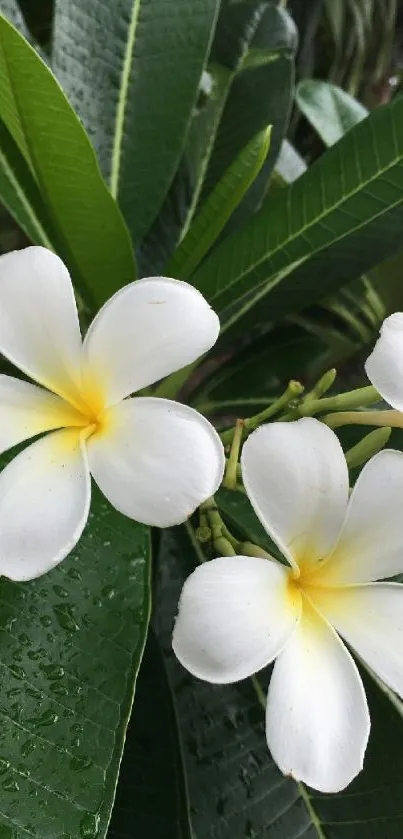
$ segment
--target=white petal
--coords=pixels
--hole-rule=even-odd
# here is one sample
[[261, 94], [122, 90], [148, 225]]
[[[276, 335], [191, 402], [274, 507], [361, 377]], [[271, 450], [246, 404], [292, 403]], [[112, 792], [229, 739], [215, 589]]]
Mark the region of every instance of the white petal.
[[312, 596], [316, 606], [326, 617], [357, 653], [387, 685], [403, 697], [403, 585], [396, 583], [372, 583], [374, 584], [328, 589], [316, 588]]
[[296, 631], [276, 661], [269, 689], [266, 720], [266, 729], [268, 745], [274, 759], [283, 773], [304, 782], [315, 789], [325, 792], [336, 792], [346, 787], [361, 770], [370, 728], [369, 714], [364, 689], [356, 666], [347, 650], [334, 631], [304, 600], [301, 621]]
[[403, 411], [403, 313], [395, 313], [387, 318], [383, 323], [379, 338], [372, 353], [366, 361], [365, 368], [368, 377], [375, 388], [390, 405], [399, 411]]
[[217, 339], [219, 331], [219, 319], [200, 293], [187, 283], [162, 277], [139, 280], [123, 288], [108, 301], [96, 317], [87, 334], [84, 345], [89, 367], [89, 375], [101, 381], [107, 393], [107, 404], [113, 404], [130, 394], [136, 392], [194, 361], [213, 346]]
[[301, 608], [301, 598], [297, 591], [293, 596], [288, 589], [288, 572], [276, 561], [240, 556], [212, 560], [197, 568], [186, 581], [180, 598], [178, 615], [173, 634], [173, 649], [180, 662], [196, 677], [214, 683], [224, 684], [239, 681], [257, 672], [273, 660], [291, 636], [298, 622]]
[[29, 438], [46, 431], [61, 427], [82, 425], [82, 416], [64, 400], [52, 393], [29, 383], [9, 376], [0, 375], [0, 453]]
[[76, 392], [76, 384], [79, 371], [82, 348], [76, 305], [68, 271], [60, 259], [52, 252], [42, 247], [30, 247], [0, 257], [0, 351], [14, 364], [35, 380], [63, 396]]
[[294, 422], [288, 423], [280, 422], [263, 426], [253, 432], [244, 445], [241, 460], [244, 485], [256, 513], [266, 530], [291, 563], [304, 564], [314, 563], [327, 554], [335, 542], [345, 515], [348, 497], [348, 472], [343, 452], [335, 433], [314, 418], [304, 418]]
[[223, 446], [215, 429], [204, 417], [188, 406], [167, 400], [146, 397], [126, 400], [108, 411], [105, 432], [89, 438], [87, 446], [90, 469], [102, 492], [119, 511], [133, 519], [147, 524], [163, 527], [181, 523], [192, 514], [198, 505], [213, 494], [221, 483], [225, 462]]
[[75, 430], [61, 430], [48, 435], [31, 445], [15, 458], [0, 474], [0, 574], [19, 581], [33, 579], [47, 572], [67, 556], [79, 539], [87, 521], [90, 502], [90, 477], [79, 432]]
[[373, 457], [363, 469], [353, 491], [349, 504], [345, 523], [339, 541], [332, 556], [320, 571], [320, 585], [343, 585], [370, 581], [393, 576], [403, 571], [403, 453], [392, 450], [384, 450]]

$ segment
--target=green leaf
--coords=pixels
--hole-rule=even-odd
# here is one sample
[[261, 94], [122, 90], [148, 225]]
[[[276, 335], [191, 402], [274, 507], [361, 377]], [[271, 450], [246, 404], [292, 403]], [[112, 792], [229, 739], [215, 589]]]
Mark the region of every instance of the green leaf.
[[25, 40], [4, 18], [0, 16], [0, 115], [19, 149], [24, 156], [37, 183], [59, 236], [61, 253], [79, 286], [90, 291], [99, 306], [115, 291], [134, 278], [134, 263], [129, 236], [119, 211], [100, 175], [94, 152], [82, 127], [51, 72]]
[[0, 715], [3, 720], [0, 748], [1, 795], [0, 836], [11, 839], [71, 837], [83, 839], [101, 839], [105, 836], [112, 806], [127, 723], [131, 707], [136, 677], [144, 646], [150, 609], [150, 567], [148, 530], [113, 511], [96, 490], [89, 523], [75, 551], [55, 570], [32, 583], [16, 584], [2, 578], [0, 582], [1, 615], [0, 650], [0, 667], [3, 674], [0, 691]]
[[155, 839], [192, 839], [180, 738], [173, 700], [161, 650], [152, 630], [148, 638], [136, 689], [136, 701], [128, 729], [115, 802], [107, 839], [120, 839], [124, 836]]
[[[311, 365], [321, 357], [326, 347], [324, 337], [312, 335], [305, 329], [291, 323], [281, 323], [269, 332], [255, 337], [250, 344], [233, 347], [233, 354], [201, 382], [195, 393], [192, 403], [199, 411], [210, 413], [214, 408], [214, 403], [226, 400], [245, 404], [249, 400], [259, 398], [261, 408], [283, 391], [290, 379], [296, 378], [306, 382]], [[246, 416], [252, 411], [246, 407]], [[234, 411], [241, 411], [240, 417], [243, 413], [241, 407]], [[224, 410], [223, 415], [233, 412]]]
[[216, 17], [218, 0], [124, 0], [118, 4], [103, 0], [57, 0], [55, 16], [55, 34], [53, 58], [55, 71], [93, 140], [103, 173], [109, 182], [112, 194], [117, 198], [130, 229], [134, 243], [138, 244], [155, 218], [166, 195], [180, 159]]
[[21, 228], [34, 243], [53, 249], [54, 247], [50, 238], [55, 236], [46, 206], [44, 202], [37, 183], [28, 165], [2, 120], [0, 120], [0, 199]]
[[[268, 180], [277, 158], [287, 125], [291, 104], [293, 84], [293, 58], [296, 47], [296, 30], [292, 20], [286, 11], [271, 4], [260, 4], [260, 15], [248, 48], [244, 53], [237, 73], [233, 77], [215, 140], [201, 197], [202, 204], [214, 186], [221, 178], [232, 162], [255, 135], [269, 124], [273, 126], [270, 149], [260, 175], [254, 182], [236, 214], [236, 223], [253, 212], [260, 203], [265, 191]], [[232, 24], [226, 19], [233, 14], [233, 6], [224, 11], [223, 32]]]
[[158, 567], [156, 628], [165, 653], [169, 679], [173, 690], [182, 736], [194, 835], [219, 839], [252, 839], [259, 836], [269, 839], [348, 839], [400, 839], [402, 822], [403, 732], [402, 703], [363, 674], [372, 720], [372, 728], [363, 771], [346, 790], [334, 795], [319, 794], [281, 775], [268, 753], [264, 729], [265, 689], [269, 674], [260, 674], [255, 684], [250, 680], [227, 686], [209, 685], [191, 677], [176, 661], [171, 649], [172, 626], [183, 581], [200, 560], [200, 549], [194, 539], [184, 533], [184, 527], [163, 533]]
[[277, 159], [275, 170], [272, 176], [276, 179], [283, 185], [289, 184], [306, 172], [307, 167], [304, 160], [299, 154], [291, 143], [285, 138], [282, 143], [279, 155]]
[[296, 88], [296, 101], [301, 111], [319, 135], [326, 146], [330, 146], [337, 142], [350, 129], [368, 115], [368, 110], [359, 102], [341, 88], [326, 81], [310, 79], [301, 81]]
[[270, 143], [271, 126], [252, 139], [238, 157], [230, 166], [226, 173], [213, 190], [198, 214], [193, 221], [188, 232], [175, 252], [166, 269], [168, 275], [183, 279], [187, 279], [199, 264], [218, 236], [249, 187], [253, 183], [263, 164], [266, 159]]
[[255, 306], [259, 305], [259, 313], [271, 320], [308, 305], [358, 276], [399, 247], [403, 220], [403, 98], [397, 98], [391, 104], [378, 109], [349, 132], [305, 173], [292, 184], [277, 192], [270, 202], [238, 232], [230, 236], [213, 251], [193, 277], [193, 282], [221, 314], [225, 331], [247, 313], [251, 324], [256, 316]]

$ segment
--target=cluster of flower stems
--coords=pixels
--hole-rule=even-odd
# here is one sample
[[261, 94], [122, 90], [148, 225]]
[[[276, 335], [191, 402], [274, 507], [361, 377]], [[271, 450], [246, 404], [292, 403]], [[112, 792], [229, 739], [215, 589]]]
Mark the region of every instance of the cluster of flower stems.
[[[361, 466], [386, 445], [393, 427], [403, 427], [403, 414], [396, 410], [367, 410], [381, 400], [380, 395], [372, 385], [331, 396], [325, 396], [336, 380], [336, 370], [332, 368], [324, 373], [308, 393], [299, 381], [291, 380], [283, 393], [263, 410], [249, 418], [237, 419], [235, 425], [222, 432], [220, 436], [226, 450], [226, 469], [222, 485], [228, 489], [244, 492], [241, 469], [239, 459], [242, 443], [248, 435], [262, 424], [273, 419], [286, 422], [309, 416], [315, 416], [332, 429], [346, 425], [379, 426], [366, 435], [355, 445], [346, 452], [346, 461], [350, 469]], [[221, 516], [214, 498], [210, 498], [199, 507], [200, 525], [196, 532], [197, 539], [203, 543], [210, 542], [218, 554], [224, 556], [242, 555], [268, 557], [267, 553], [260, 547], [248, 541], [240, 541], [231, 534]]]

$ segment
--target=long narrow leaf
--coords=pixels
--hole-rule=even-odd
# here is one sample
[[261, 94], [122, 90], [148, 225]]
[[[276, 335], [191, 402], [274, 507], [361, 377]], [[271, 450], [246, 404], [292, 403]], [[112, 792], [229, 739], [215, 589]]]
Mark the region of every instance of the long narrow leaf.
[[368, 115], [368, 110], [357, 100], [341, 88], [322, 80], [311, 79], [301, 81], [296, 89], [296, 101], [301, 111], [322, 139], [326, 146], [331, 146], [340, 139], [349, 130]]
[[47, 209], [42, 197], [37, 183], [30, 169], [8, 130], [2, 120], [0, 120], [0, 200], [14, 217], [21, 228], [34, 243], [53, 249], [51, 223]]
[[275, 198], [237, 233], [227, 238], [204, 262], [193, 278], [195, 284], [231, 324], [256, 305], [267, 299], [268, 305], [273, 303], [273, 292], [276, 296], [272, 317], [306, 306], [364, 272], [399, 247], [403, 218], [403, 98], [398, 98], [389, 105], [377, 110], [344, 137], [296, 181], [278, 192]]
[[0, 16], [0, 115], [31, 170], [63, 243], [62, 254], [69, 266], [77, 283], [82, 287], [89, 289], [96, 303], [100, 304], [121, 286], [134, 279], [134, 262], [129, 236], [121, 215], [100, 174], [93, 149], [81, 125], [52, 74], [34, 50], [4, 17]]
[[199, 0], [195, 3], [184, 0], [122, 0], [118, 3], [109, 0], [57, 0], [55, 15], [53, 65], [57, 75], [93, 140], [102, 171], [121, 207], [136, 245], [140, 242], [156, 216], [169, 188], [179, 161], [196, 98], [201, 75], [208, 52], [218, 6], [218, 0]]
[[188, 232], [166, 268], [167, 273], [172, 276], [187, 279], [198, 266], [209, 249], [214, 243], [228, 220], [242, 199], [249, 186], [253, 183], [267, 157], [270, 143], [271, 127], [259, 133], [246, 147], [232, 164], [210, 195], [194, 220]]

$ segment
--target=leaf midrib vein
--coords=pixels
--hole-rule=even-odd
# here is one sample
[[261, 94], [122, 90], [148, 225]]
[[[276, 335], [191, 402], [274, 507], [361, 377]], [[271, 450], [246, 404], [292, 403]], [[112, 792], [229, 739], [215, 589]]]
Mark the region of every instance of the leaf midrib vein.
[[[395, 157], [385, 168], [378, 170], [375, 175], [364, 182], [360, 183], [357, 188], [343, 195], [341, 198], [318, 215], [309, 223], [302, 226], [293, 234], [281, 240], [272, 251], [268, 251], [260, 258], [249, 264], [245, 270], [237, 275], [233, 282], [223, 289], [217, 289], [212, 299], [214, 299], [240, 281], [252, 271], [255, 270], [268, 259], [272, 259], [276, 254], [285, 248], [308, 230], [315, 226], [338, 210], [342, 208], [351, 198], [355, 197], [365, 190], [370, 184], [375, 183], [385, 174], [391, 170], [403, 160], [403, 154]], [[384, 213], [380, 212], [363, 222], [355, 229], [365, 226]], [[330, 243], [333, 244], [353, 232], [354, 230], [341, 235]], [[291, 187], [287, 197], [287, 203], [291, 204], [292, 193]], [[402, 201], [402, 198], [394, 204], [388, 205], [388, 209], [391, 209]], [[289, 221], [290, 209], [288, 206], [287, 211], [287, 221]], [[275, 205], [274, 203], [272, 212], [274, 215]], [[330, 244], [323, 246], [327, 248]]]
[[141, 3], [141, 0], [134, 0], [128, 32], [121, 76], [121, 81], [116, 111], [115, 126], [112, 153], [110, 183], [110, 189], [112, 196], [116, 199], [118, 195], [121, 163], [122, 155], [122, 146], [129, 86], [134, 54], [134, 47]]

